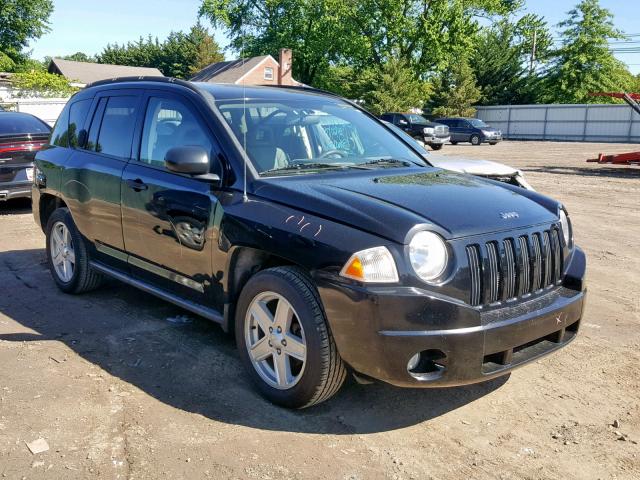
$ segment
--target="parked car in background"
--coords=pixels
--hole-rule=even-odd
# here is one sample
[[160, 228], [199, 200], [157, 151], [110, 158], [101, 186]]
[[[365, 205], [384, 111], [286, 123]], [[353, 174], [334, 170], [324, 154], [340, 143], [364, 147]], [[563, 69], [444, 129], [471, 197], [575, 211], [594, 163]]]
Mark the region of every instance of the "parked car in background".
[[[530, 190], [431, 167], [411, 143], [352, 102], [309, 88], [250, 87], [142, 77], [101, 82], [80, 91], [65, 106], [51, 136], [51, 147], [38, 152], [33, 190], [33, 215], [46, 234], [46, 257], [54, 281], [61, 291], [76, 294], [98, 288], [103, 276], [112, 277], [214, 321], [235, 334], [239, 356], [257, 389], [273, 403], [301, 409], [325, 401], [338, 391], [349, 372], [366, 381], [373, 379], [404, 387], [444, 387], [490, 380], [563, 347], [577, 337], [585, 301], [585, 255], [574, 243], [569, 215], [559, 202]], [[199, 365], [194, 375], [207, 376], [206, 366]]]
[[384, 113], [380, 118], [395, 125], [414, 138], [429, 146], [435, 150], [440, 150], [444, 145], [450, 141], [449, 127], [445, 125], [429, 121], [421, 115], [409, 113]]
[[49, 125], [32, 115], [24, 113], [0, 111], [0, 201], [23, 197], [31, 198], [31, 185], [33, 178], [33, 162], [35, 154], [47, 144], [51, 129]]
[[495, 145], [502, 140], [502, 132], [490, 126], [480, 119], [474, 118], [437, 118], [436, 122], [444, 124], [448, 126], [450, 131], [452, 144], [463, 143], [470, 143], [473, 145], [480, 145], [483, 143], [488, 143], [491, 145]]
[[448, 170], [482, 177], [504, 182], [512, 185], [516, 185], [530, 190], [534, 190], [532, 186], [526, 181], [522, 172], [512, 167], [496, 162], [485, 160], [468, 159], [432, 154], [427, 151], [419, 142], [415, 140], [398, 127], [388, 122], [384, 122], [396, 132], [402, 135], [414, 144], [415, 148], [419, 150], [423, 156], [431, 165]]

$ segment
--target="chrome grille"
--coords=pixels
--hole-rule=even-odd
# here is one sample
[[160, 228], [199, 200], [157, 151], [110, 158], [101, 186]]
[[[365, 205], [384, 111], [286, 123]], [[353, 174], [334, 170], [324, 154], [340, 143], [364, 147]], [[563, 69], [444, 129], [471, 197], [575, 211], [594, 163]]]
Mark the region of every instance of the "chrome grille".
[[475, 244], [466, 246], [469, 269], [470, 292], [469, 303], [474, 306], [490, 304], [531, 294], [561, 282], [563, 267], [563, 253], [559, 230], [554, 226], [553, 228], [513, 238], [505, 238], [499, 241], [490, 241], [482, 245]]
[[435, 134], [439, 136], [445, 136], [449, 135], [449, 127], [445, 125], [437, 125], [435, 128]]

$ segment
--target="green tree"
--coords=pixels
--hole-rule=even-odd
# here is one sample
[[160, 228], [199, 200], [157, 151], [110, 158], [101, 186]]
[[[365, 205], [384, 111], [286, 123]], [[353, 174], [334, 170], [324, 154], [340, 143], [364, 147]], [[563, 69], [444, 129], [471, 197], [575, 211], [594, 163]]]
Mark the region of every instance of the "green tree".
[[575, 8], [568, 12], [568, 18], [558, 25], [564, 29], [561, 34], [562, 38], [562, 45], [555, 53], [555, 58], [545, 78], [544, 100], [556, 103], [600, 103], [608, 100], [602, 97], [592, 97], [588, 93], [602, 91], [621, 91], [629, 87], [630, 76], [624, 64], [615, 58], [608, 45], [608, 40], [624, 38], [622, 33], [614, 27], [612, 14], [606, 9], [601, 7], [598, 0], [582, 0]]
[[141, 37], [137, 42], [130, 42], [124, 45], [109, 45], [96, 57], [99, 63], [159, 68], [164, 75], [179, 78], [188, 78], [193, 74], [211, 63], [222, 61], [224, 57], [221, 52], [220, 48], [206, 28], [197, 23], [188, 33], [180, 32], [171, 32], [166, 40], [162, 42], [149, 36], [145, 39]]
[[367, 77], [369, 85], [363, 96], [366, 108], [377, 115], [387, 112], [399, 111], [404, 112], [415, 108], [422, 109], [430, 94], [430, 84], [416, 78], [413, 72], [403, 60], [391, 59], [380, 67], [375, 67]]
[[416, 76], [427, 77], [430, 72], [442, 70], [463, 52], [472, 49], [475, 35], [479, 29], [478, 17], [510, 13], [521, 6], [522, 0], [361, 0], [357, 1], [331, 0], [203, 0], [200, 13], [211, 21], [214, 26], [224, 28], [231, 40], [231, 47], [247, 56], [267, 54], [276, 55], [279, 49], [285, 47], [292, 48], [295, 58], [293, 69], [294, 77], [305, 83], [316, 85], [323, 82], [322, 75], [331, 75], [331, 68], [336, 65], [352, 66], [357, 72], [376, 66], [381, 67], [394, 57], [402, 60], [413, 69]]
[[354, 55], [353, 51], [365, 48], [358, 41], [353, 28], [348, 19], [352, 16], [355, 2], [347, 2], [339, 0], [204, 0], [199, 13], [210, 20], [214, 27], [225, 29], [231, 41], [231, 47], [246, 57], [269, 54], [276, 58], [280, 48], [290, 48], [294, 51], [293, 77], [307, 84], [312, 84], [320, 74], [326, 72], [331, 64]]
[[45, 33], [49, 31], [48, 20], [53, 10], [53, 0], [0, 0], [0, 68], [5, 71], [13, 71], [16, 65], [24, 61], [27, 57], [23, 54], [23, 50], [27, 47], [30, 40], [39, 38]]
[[96, 63], [97, 61], [96, 57], [88, 55], [83, 52], [77, 51], [79, 52], [77, 52], [73, 54], [60, 57], [58, 57], [67, 60], [82, 62], [92, 63]]
[[429, 104], [433, 115], [440, 116], [455, 116], [470, 117], [475, 115], [476, 110], [473, 106], [479, 101], [482, 95], [480, 90], [476, 84], [476, 80], [473, 72], [469, 65], [468, 61], [464, 59], [460, 59], [460, 61], [454, 64], [436, 79], [434, 87], [434, 94]]
[[[549, 59], [552, 43], [551, 35], [544, 19], [536, 15], [528, 14], [515, 21], [508, 17], [503, 17], [480, 32], [475, 49], [470, 58], [470, 64], [475, 74], [478, 86], [482, 89], [483, 95], [482, 103], [487, 105], [535, 103], [540, 93], [540, 83], [536, 67], [545, 64]], [[535, 37], [535, 61], [531, 70], [531, 60], [533, 49], [534, 35]]]

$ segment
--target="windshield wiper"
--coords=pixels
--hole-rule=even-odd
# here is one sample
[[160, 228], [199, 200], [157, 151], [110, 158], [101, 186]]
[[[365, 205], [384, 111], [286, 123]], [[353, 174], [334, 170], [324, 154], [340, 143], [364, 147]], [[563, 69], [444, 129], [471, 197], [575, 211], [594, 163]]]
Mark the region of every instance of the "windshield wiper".
[[313, 163], [303, 163], [297, 164], [281, 167], [271, 169], [260, 172], [261, 176], [265, 174], [280, 172], [295, 171], [315, 169], [342, 169], [346, 167], [345, 165], [326, 163], [315, 162]]
[[384, 165], [392, 166], [396, 166], [400, 165], [407, 166], [419, 165], [415, 163], [407, 160], [402, 160], [390, 158], [382, 158], [373, 160], [355, 165], [355, 167], [360, 167], [367, 168], [370, 166], [374, 167], [377, 166], [386, 166]]

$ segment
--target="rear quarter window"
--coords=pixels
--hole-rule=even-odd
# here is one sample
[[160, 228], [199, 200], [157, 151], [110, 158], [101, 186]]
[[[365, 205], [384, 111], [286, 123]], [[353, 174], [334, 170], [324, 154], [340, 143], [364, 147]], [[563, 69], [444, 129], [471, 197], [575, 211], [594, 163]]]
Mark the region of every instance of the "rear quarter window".
[[80, 131], [83, 127], [92, 102], [91, 98], [78, 101], [68, 104], [60, 115], [56, 123], [52, 133], [50, 143], [55, 146], [77, 148], [78, 146], [78, 136]]

